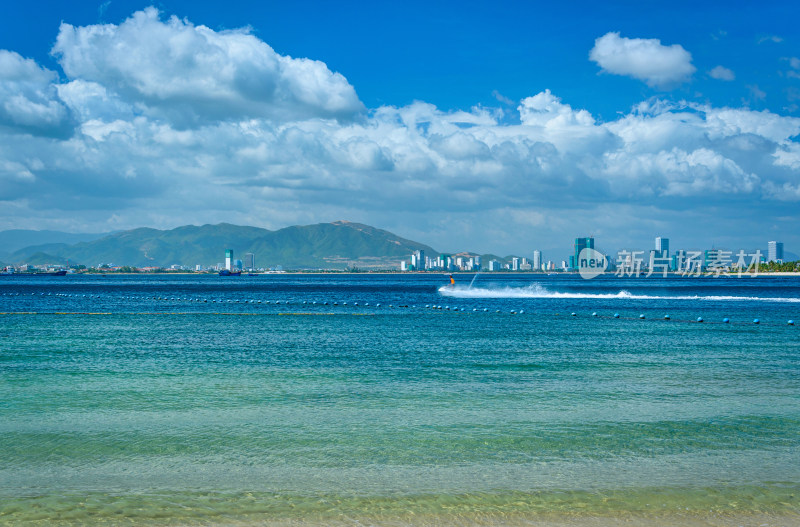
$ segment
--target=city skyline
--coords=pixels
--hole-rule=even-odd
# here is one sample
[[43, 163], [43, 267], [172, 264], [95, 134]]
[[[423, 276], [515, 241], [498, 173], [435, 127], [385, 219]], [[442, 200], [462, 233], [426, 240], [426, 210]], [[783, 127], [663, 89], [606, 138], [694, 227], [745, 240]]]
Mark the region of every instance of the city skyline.
[[800, 246], [800, 68], [800, 36], [795, 24], [800, 6], [784, 1], [761, 6], [679, 2], [668, 5], [579, 3], [562, 6], [501, 2], [489, 10], [477, 3], [405, 4], [401, 10], [389, 5], [311, 2], [314, 17], [306, 4], [219, 4], [168, 0], [156, 4], [121, 0], [73, 5], [53, 1], [6, 6], [0, 28], [0, 228], [103, 232], [143, 226], [164, 229], [181, 225], [227, 222], [274, 228], [343, 219], [375, 225], [453, 253], [465, 247], [481, 253], [511, 254], [523, 246], [550, 252], [580, 231], [604, 240], [605, 247], [646, 246], [664, 232], [682, 246], [763, 247], [763, 239], [782, 240], [789, 249]]
[[[781, 263], [798, 260], [794, 253], [785, 253], [783, 242], [775, 240], [766, 242], [766, 249], [758, 248], [748, 250], [738, 247], [732, 249], [723, 247], [697, 248], [680, 247], [670, 252], [670, 238], [662, 236], [655, 237], [653, 248], [630, 247], [609, 252], [596, 250], [594, 236], [574, 238], [573, 253], [564, 258], [549, 259], [540, 249], [521, 253], [517, 252], [502, 257], [494, 256], [482, 266], [482, 255], [468, 251], [461, 251], [455, 254], [442, 253], [435, 258], [424, 258], [424, 251], [415, 251], [411, 256], [410, 263], [405, 260], [400, 262], [400, 271], [496, 271], [500, 270], [521, 271], [578, 271], [585, 264], [581, 253], [585, 250], [595, 251], [600, 260], [605, 260], [609, 270], [622, 267], [637, 269], [689, 272], [717, 268], [736, 266], [744, 267], [772, 262]], [[531, 258], [522, 254], [533, 254]]]
[[[564, 258], [559, 257], [555, 260], [546, 258], [543, 251], [535, 249], [527, 252], [515, 252], [498, 258], [493, 258], [484, 264], [482, 255], [469, 250], [459, 251], [453, 254], [439, 253], [436, 257], [426, 256], [424, 250], [415, 250], [408, 260], [401, 260], [399, 266], [401, 271], [448, 271], [472, 271], [499, 270], [485, 264], [502, 263], [501, 260], [508, 260], [501, 269], [514, 271], [559, 270], [578, 270], [579, 255], [583, 249], [595, 249], [594, 236], [574, 238], [574, 253]], [[654, 247], [650, 249], [644, 248], [619, 249], [611, 253], [602, 253], [610, 259], [612, 267], [620, 264], [619, 258], [621, 254], [640, 259], [645, 269], [650, 267], [652, 257], [656, 261], [655, 265], [661, 265], [658, 260], [670, 260], [670, 270], [680, 270], [687, 260], [698, 257], [702, 258], [700, 267], [705, 267], [710, 256], [714, 258], [743, 256], [759, 258], [760, 263], [776, 262], [781, 263], [789, 260], [784, 258], [784, 243], [779, 241], [768, 241], [765, 250], [757, 248], [750, 253], [739, 247], [734, 250], [713, 247], [705, 249], [691, 248], [679, 248], [670, 253], [670, 238], [659, 236], [654, 238]], [[255, 269], [253, 253], [246, 253], [244, 262], [237, 260], [240, 269]], [[226, 261], [224, 268], [230, 270], [232, 266], [232, 251], [226, 249]], [[223, 264], [217, 264], [216, 268], [221, 268]]]
[[[737, 245], [730, 247], [712, 245], [689, 246], [673, 243], [668, 236], [655, 236], [651, 247], [627, 244], [623, 247], [613, 249], [600, 245], [595, 248], [595, 236], [572, 238], [572, 252], [565, 254], [566, 243], [562, 243], [562, 248], [549, 250], [521, 248], [505, 255], [478, 252], [466, 249], [451, 252], [440, 252], [420, 241], [406, 240], [402, 242], [413, 246], [426, 247], [432, 251], [426, 256], [426, 249], [417, 249], [412, 252], [408, 261], [401, 262], [401, 270], [411, 270], [446, 269], [452, 267], [446, 260], [452, 257], [452, 266], [462, 270], [487, 270], [490, 262], [497, 261], [512, 270], [537, 270], [576, 269], [582, 249], [592, 249], [605, 256], [612, 266], [620, 261], [621, 253], [640, 261], [647, 268], [650, 258], [671, 260], [673, 267], [679, 267], [674, 258], [689, 259], [703, 255], [706, 260], [711, 255], [732, 255], [742, 253], [752, 256], [757, 255], [763, 261], [787, 262], [800, 260], [796, 253], [784, 250], [784, 243], [779, 240], [769, 240], [756, 247]], [[242, 259], [234, 259], [234, 251], [226, 248], [224, 262], [211, 263], [206, 259], [201, 259], [191, 265], [198, 270], [211, 268], [231, 270], [234, 266], [244, 270], [274, 267], [277, 263], [274, 257], [270, 258], [272, 266], [256, 266], [256, 252], [248, 252], [245, 248], [236, 249], [243, 252]], [[0, 252], [0, 261], [4, 259], [13, 265], [27, 264], [24, 254], [33, 255], [39, 262], [44, 257], [53, 256], [52, 265], [57, 266], [56, 262], [65, 258], [61, 254], [48, 255], [40, 250], [43, 242], [48, 243], [46, 238], [26, 248], [16, 245], [17, 256], [9, 256], [11, 251]], [[289, 227], [289, 230], [310, 228], [315, 229], [352, 225], [352, 229], [370, 231], [393, 239], [392, 244], [396, 244], [399, 239], [395, 234], [366, 225], [337, 222], [333, 224]], [[252, 232], [253, 227], [225, 225], [208, 226], [208, 239], [218, 239], [216, 228], [234, 228]], [[115, 267], [130, 266], [131, 262], [100, 256], [104, 263]], [[176, 230], [190, 233], [194, 243], [200, 243], [196, 236], [198, 228], [194, 226], [184, 226]], [[17, 231], [9, 242], [19, 244], [22, 233], [26, 232], [30, 235], [35, 231]], [[113, 238], [124, 239], [135, 231], [124, 231], [110, 235]], [[155, 231], [169, 236], [173, 243], [187, 245], [170, 235], [175, 231]], [[138, 239], [130, 249], [136, 250], [136, 243], [147, 245], [154, 242]], [[361, 254], [365, 257], [389, 258], [385, 255], [381, 256], [377, 253]], [[59, 237], [59, 233], [52, 232], [47, 234], [53, 241]], [[188, 266], [184, 260], [183, 264], [169, 264], [175, 268]], [[93, 235], [100, 243], [105, 239], [100, 235]], [[89, 261], [76, 261], [72, 258], [74, 264], [85, 264]], [[120, 248], [118, 243], [111, 243], [115, 250]], [[0, 230], [0, 238], [6, 233]]]

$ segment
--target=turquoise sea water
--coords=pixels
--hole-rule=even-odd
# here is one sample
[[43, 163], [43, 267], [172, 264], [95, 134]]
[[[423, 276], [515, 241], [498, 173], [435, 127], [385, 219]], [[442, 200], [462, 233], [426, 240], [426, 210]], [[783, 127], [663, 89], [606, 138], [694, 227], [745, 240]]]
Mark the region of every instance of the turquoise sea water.
[[800, 328], [786, 323], [800, 320], [800, 280], [793, 278], [723, 279], [632, 279], [480, 275], [470, 289], [471, 276], [460, 277], [457, 288], [443, 288], [443, 276], [290, 275], [254, 277], [8, 277], [0, 285], [0, 524], [89, 525], [277, 524], [514, 525], [543, 520], [557, 525], [599, 519], [660, 523], [800, 525]]

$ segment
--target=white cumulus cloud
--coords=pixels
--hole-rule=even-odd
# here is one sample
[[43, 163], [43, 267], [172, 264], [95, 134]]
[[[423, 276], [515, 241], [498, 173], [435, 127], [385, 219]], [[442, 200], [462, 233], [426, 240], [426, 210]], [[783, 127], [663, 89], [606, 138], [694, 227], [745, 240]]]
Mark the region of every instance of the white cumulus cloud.
[[56, 73], [41, 67], [32, 60], [24, 58], [15, 52], [0, 49], [0, 125], [33, 134], [62, 136], [71, 132], [71, 123], [69, 111], [60, 99], [53, 83], [58, 79]]
[[622, 38], [619, 32], [610, 32], [596, 40], [589, 56], [591, 60], [597, 63], [605, 72], [632, 77], [646, 82], [649, 86], [662, 89], [668, 89], [688, 80], [696, 70], [692, 63], [691, 54], [678, 44], [668, 46], [662, 45], [659, 39]]
[[216, 31], [173, 17], [164, 22], [155, 8], [151, 7], [134, 14], [119, 25], [109, 24], [78, 27], [62, 23], [53, 51], [68, 77], [99, 84], [136, 104], [140, 104], [152, 115], [168, 119], [184, 127], [200, 122], [256, 117], [283, 120], [315, 117], [348, 119], [364, 111], [354, 89], [341, 74], [331, 72], [323, 62], [302, 58], [297, 59], [280, 55], [264, 42], [244, 30]]
[[[226, 221], [270, 227], [344, 219], [374, 224], [406, 234], [425, 233], [421, 240], [445, 249], [509, 248], [553, 228], [569, 238], [578, 221], [595, 222], [600, 226], [629, 225], [631, 213], [679, 219], [690, 215], [692, 226], [718, 220], [728, 229], [738, 214], [749, 229], [777, 211], [796, 222], [800, 192], [800, 119], [769, 112], [650, 99], [605, 122], [547, 89], [518, 101], [519, 121], [486, 108], [444, 111], [427, 102], [362, 110], [352, 86], [322, 63], [279, 56], [265, 43], [245, 31], [218, 32], [174, 18], [164, 21], [150, 8], [117, 25], [62, 26], [55, 49], [67, 78], [9, 51], [0, 51], [0, 228], [22, 227], [18, 218], [37, 219], [36, 228], [52, 228], [68, 217], [76, 230], [96, 230]], [[673, 49], [639, 40], [647, 49]]]
[[534, 96], [523, 99], [518, 109], [520, 113], [522, 124], [532, 126], [558, 127], [571, 126], [593, 126], [595, 121], [589, 112], [585, 110], [574, 111], [570, 106], [562, 103], [560, 99], [552, 94], [549, 89]]

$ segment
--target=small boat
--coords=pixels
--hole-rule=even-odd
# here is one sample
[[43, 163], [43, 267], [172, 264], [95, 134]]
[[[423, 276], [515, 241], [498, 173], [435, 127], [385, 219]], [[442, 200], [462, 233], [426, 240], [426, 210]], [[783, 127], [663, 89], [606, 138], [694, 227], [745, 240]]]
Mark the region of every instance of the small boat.
[[219, 276], [239, 276], [241, 275], [241, 271], [233, 271], [225, 269], [222, 270], [218, 272]]

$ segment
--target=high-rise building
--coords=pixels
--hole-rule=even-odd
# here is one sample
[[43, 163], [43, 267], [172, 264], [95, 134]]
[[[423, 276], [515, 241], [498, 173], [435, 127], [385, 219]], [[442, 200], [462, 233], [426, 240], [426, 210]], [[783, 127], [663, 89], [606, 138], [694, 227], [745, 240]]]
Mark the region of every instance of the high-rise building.
[[412, 253], [410, 261], [410, 270], [415, 270], [417, 271], [424, 270], [430, 266], [423, 250], [417, 250]]
[[512, 257], [512, 263], [511, 270], [514, 271], [519, 271], [520, 269], [520, 258], [516, 257]]
[[533, 258], [532, 265], [533, 269], [538, 271], [542, 269], [542, 255], [541, 251], [535, 250], [533, 253]]
[[669, 258], [669, 239], [662, 237], [655, 237], [655, 245], [656, 257], [661, 258]]
[[682, 249], [676, 251], [676, 252], [671, 259], [671, 267], [673, 270], [681, 272], [686, 270], [687, 255], [687, 251]]
[[704, 270], [710, 267], [714, 268], [719, 266], [721, 261], [722, 263], [725, 258], [725, 254], [723, 250], [714, 248], [714, 249], [705, 250], [703, 253], [703, 258], [702, 269]]
[[414, 253], [416, 256], [417, 264], [417, 270], [425, 270], [426, 266], [426, 261], [425, 254], [423, 250], [418, 250]]
[[246, 253], [244, 257], [244, 267], [247, 269], [251, 269], [249, 270], [255, 269], [254, 258], [254, 254], [252, 253]]
[[232, 269], [233, 261], [233, 250], [228, 248], [225, 252], [225, 269], [230, 270]]
[[[580, 264], [579, 261], [580, 252], [584, 249], [594, 249], [594, 241], [593, 237], [587, 237], [585, 238], [576, 238], [574, 244], [574, 256], [570, 256], [570, 268], [574, 270], [578, 269]], [[566, 265], [562, 266], [566, 268]]]
[[784, 259], [784, 251], [783, 242], [773, 241], [768, 241], [768, 261], [782, 263]]

